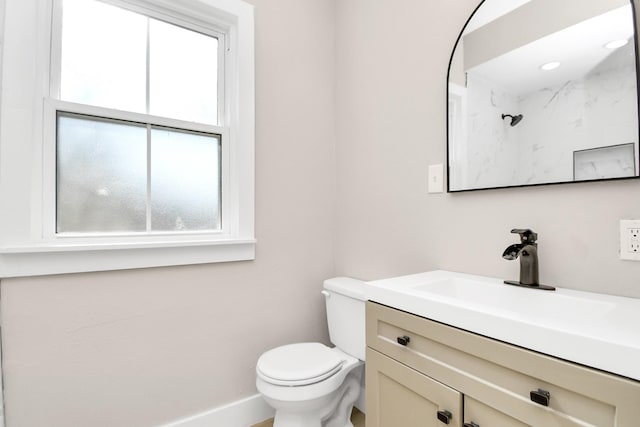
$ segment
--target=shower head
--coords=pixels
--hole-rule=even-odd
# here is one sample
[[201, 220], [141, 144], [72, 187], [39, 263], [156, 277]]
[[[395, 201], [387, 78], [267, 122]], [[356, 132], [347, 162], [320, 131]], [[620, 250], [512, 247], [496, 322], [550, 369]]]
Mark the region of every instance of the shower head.
[[502, 117], [503, 121], [506, 117], [510, 117], [511, 119], [510, 126], [515, 126], [523, 119], [523, 115], [522, 114], [516, 115], [515, 116], [510, 114], [502, 114]]

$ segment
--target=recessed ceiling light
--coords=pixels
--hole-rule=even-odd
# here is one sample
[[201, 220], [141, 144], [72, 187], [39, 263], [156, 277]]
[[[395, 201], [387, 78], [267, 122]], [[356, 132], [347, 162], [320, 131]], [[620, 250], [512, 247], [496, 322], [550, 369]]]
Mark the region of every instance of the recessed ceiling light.
[[546, 71], [554, 70], [560, 66], [560, 62], [554, 61], [552, 62], [546, 63], [540, 66], [540, 69]]
[[614, 40], [609, 42], [604, 45], [605, 48], [610, 49], [615, 49], [623, 46], [627, 44], [629, 42], [625, 39], [621, 39], [619, 40]]

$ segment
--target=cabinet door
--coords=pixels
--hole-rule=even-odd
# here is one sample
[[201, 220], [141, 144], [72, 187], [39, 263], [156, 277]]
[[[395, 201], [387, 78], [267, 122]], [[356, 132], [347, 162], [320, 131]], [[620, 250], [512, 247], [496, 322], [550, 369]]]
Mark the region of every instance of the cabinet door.
[[[367, 347], [366, 362], [367, 406], [366, 427], [443, 427], [447, 425], [454, 427], [462, 427], [462, 397], [461, 393]], [[446, 413], [451, 414], [448, 420]]]

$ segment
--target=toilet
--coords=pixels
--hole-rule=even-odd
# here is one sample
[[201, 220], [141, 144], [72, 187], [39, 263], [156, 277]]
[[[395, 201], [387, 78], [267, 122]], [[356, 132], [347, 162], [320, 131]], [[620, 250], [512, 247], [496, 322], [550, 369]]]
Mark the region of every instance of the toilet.
[[299, 343], [286, 345], [272, 349], [261, 355], [256, 366], [256, 386], [268, 404], [276, 410], [274, 427], [353, 427], [350, 418], [353, 405], [360, 395], [365, 356], [365, 301], [364, 282], [344, 277], [326, 279], [322, 293], [325, 297], [330, 340], [336, 347], [329, 347], [320, 343]]

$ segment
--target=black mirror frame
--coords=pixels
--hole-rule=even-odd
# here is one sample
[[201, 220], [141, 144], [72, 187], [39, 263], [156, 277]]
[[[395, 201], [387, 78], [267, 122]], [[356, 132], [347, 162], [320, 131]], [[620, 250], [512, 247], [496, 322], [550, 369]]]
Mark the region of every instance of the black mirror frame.
[[[449, 109], [449, 84], [452, 61], [456, 50], [466, 28], [473, 17], [486, 0], [481, 0], [464, 24], [454, 44], [447, 69], [446, 78], [446, 97], [445, 101], [446, 131], [446, 167], [447, 193], [457, 193], [475, 191], [530, 187], [553, 185], [586, 183], [608, 181], [632, 180], [640, 178], [640, 175], [631, 177], [625, 177], [605, 178], [589, 180], [554, 182], [550, 182], [530, 184], [506, 185], [507, 186], [460, 189], [452, 190], [450, 186], [450, 176], [451, 172], [450, 161]], [[640, 56], [638, 50], [639, 45], [638, 40], [638, 36], [640, 16], [636, 4], [636, 0], [629, 0], [632, 11], [632, 17], [634, 29], [634, 44], [636, 60], [636, 85], [638, 112], [638, 141], [640, 144]], [[640, 168], [640, 148], [636, 153], [635, 161], [638, 168]]]

